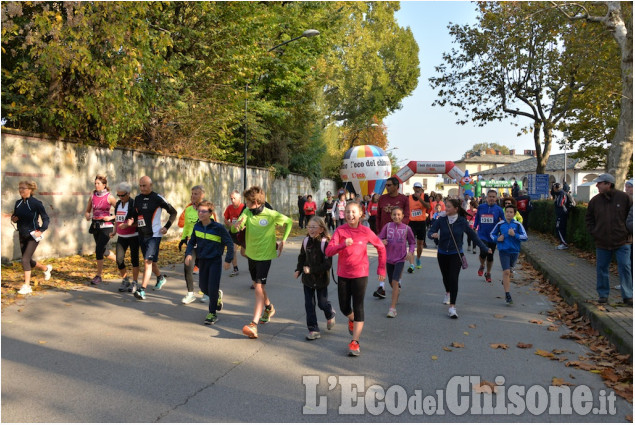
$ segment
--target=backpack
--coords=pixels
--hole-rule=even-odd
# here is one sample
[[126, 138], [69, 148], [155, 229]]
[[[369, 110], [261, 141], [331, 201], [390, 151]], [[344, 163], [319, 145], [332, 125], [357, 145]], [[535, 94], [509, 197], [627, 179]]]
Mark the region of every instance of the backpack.
[[[321, 243], [321, 249], [324, 254], [325, 254], [325, 250], [327, 243], [328, 245], [328, 241], [326, 238], [322, 238]], [[309, 236], [306, 236], [304, 239], [302, 244], [305, 251], [306, 252], [307, 245], [309, 238]]]

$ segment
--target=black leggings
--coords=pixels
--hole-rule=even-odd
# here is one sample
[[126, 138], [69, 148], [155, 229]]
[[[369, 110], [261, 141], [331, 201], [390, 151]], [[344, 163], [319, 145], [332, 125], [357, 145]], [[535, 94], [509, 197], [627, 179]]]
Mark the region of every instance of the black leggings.
[[19, 235], [19, 242], [22, 255], [21, 261], [22, 265], [24, 271], [31, 271], [34, 266], [36, 265], [36, 261], [32, 259], [34, 253], [39, 243], [34, 240], [30, 235], [27, 236]]
[[[346, 278], [338, 276], [338, 298], [341, 312], [347, 317], [352, 311], [354, 315], [354, 321], [360, 322], [364, 322], [364, 299], [368, 278], [369, 277], [350, 278]], [[351, 306], [351, 299], [352, 301], [352, 309]]]
[[107, 246], [110, 240], [110, 233], [114, 230], [111, 226], [110, 228], [100, 228], [93, 235], [96, 245], [95, 252], [97, 260], [103, 260], [105, 256], [109, 256], [110, 252], [107, 250]]
[[437, 254], [438, 263], [442, 274], [444, 287], [446, 292], [450, 293], [450, 304], [455, 304], [458, 292], [458, 283], [459, 275], [462, 265], [462, 261], [458, 254], [453, 254], [449, 255], [438, 253]]
[[130, 254], [132, 267], [139, 267], [139, 240], [137, 236], [128, 237], [124, 237], [118, 236], [116, 247], [116, 260], [118, 269], [122, 270], [126, 268], [125, 263], [125, 254], [127, 249], [130, 248]]

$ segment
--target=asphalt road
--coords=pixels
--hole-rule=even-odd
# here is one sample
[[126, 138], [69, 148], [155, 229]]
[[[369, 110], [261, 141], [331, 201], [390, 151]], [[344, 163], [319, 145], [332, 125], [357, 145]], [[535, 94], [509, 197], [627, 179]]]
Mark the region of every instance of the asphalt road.
[[[519, 275], [512, 287], [514, 306], [504, 304], [498, 257], [495, 262], [492, 285], [477, 276], [477, 255], [468, 254], [470, 269], [461, 272], [457, 321], [447, 318], [447, 307], [441, 303], [444, 292], [433, 249], [424, 250], [423, 269], [402, 277], [402, 294], [396, 319], [385, 318], [390, 301], [372, 298], [377, 279], [371, 274], [365, 300], [366, 324], [360, 341], [361, 357], [347, 357], [348, 330], [338, 307], [335, 284], [330, 286], [330, 299], [338, 312], [336, 328], [327, 332], [324, 317], [318, 310], [322, 339], [307, 342], [302, 284], [293, 275], [301, 238], [289, 239], [282, 256], [273, 262], [266, 290], [278, 311], [270, 323], [259, 326], [260, 338], [251, 341], [240, 332], [251, 317], [254, 299], [245, 258], [239, 258], [240, 276], [230, 278], [226, 270], [220, 286], [225, 292], [225, 305], [214, 327], [203, 326], [207, 306], [197, 302], [186, 306], [179, 303], [186, 289], [180, 265], [164, 270], [170, 278], [162, 291], [148, 291], [148, 299], [140, 303], [130, 293], [118, 293], [119, 282], [66, 292], [38, 293], [5, 309], [2, 315], [2, 422], [622, 422], [633, 406], [619, 397], [614, 402], [601, 377], [534, 354], [534, 350], [562, 349], [571, 361], [589, 351], [573, 341], [558, 338], [569, 330], [547, 331], [546, 315], [551, 303]], [[574, 385], [560, 388], [573, 394], [572, 413], [556, 414], [557, 403], [548, 403], [549, 387], [554, 376]], [[488, 405], [488, 395], [474, 391], [476, 381], [496, 382], [502, 385], [495, 397], [503, 396], [495, 414], [479, 409], [480, 404]], [[532, 349], [517, 349], [517, 342], [533, 343]], [[490, 348], [495, 342], [509, 345], [507, 350]], [[377, 267], [371, 246], [371, 271]], [[540, 325], [528, 322], [534, 318], [545, 321]], [[450, 347], [455, 342], [464, 348]]]

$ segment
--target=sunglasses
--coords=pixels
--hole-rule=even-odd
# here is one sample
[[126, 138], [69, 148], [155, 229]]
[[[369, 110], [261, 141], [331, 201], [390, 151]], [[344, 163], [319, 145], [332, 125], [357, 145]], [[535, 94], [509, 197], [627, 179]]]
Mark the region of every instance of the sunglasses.
[[117, 196], [121, 198], [122, 197], [124, 197], [128, 195], [128, 193], [124, 193], [126, 194], [117, 194]]
[[204, 214], [206, 213], [208, 214], [212, 212], [209, 210], [198, 210], [199, 215], [200, 214]]

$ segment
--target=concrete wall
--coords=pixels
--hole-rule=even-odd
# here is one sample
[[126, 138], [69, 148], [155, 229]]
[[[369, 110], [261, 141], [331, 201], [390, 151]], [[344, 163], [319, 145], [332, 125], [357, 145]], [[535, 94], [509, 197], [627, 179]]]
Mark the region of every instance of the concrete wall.
[[[89, 223], [82, 217], [94, 186], [94, 179], [97, 174], [106, 175], [112, 192], [120, 181], [127, 181], [133, 185], [133, 195], [138, 194], [137, 185], [139, 177], [147, 175], [152, 178], [154, 191], [163, 195], [180, 213], [189, 202], [191, 187], [201, 183], [206, 189], [206, 198], [215, 203], [219, 217], [230, 202], [229, 195], [234, 188], [242, 191], [243, 167], [225, 163], [167, 156], [125, 149], [109, 149], [82, 145], [66, 141], [45, 139], [36, 135], [4, 130], [1, 136], [2, 161], [1, 192], [2, 207], [1, 230], [1, 254], [3, 262], [19, 258], [20, 254], [17, 236], [10, 219], [14, 204], [19, 197], [17, 189], [19, 180], [34, 180], [38, 185], [38, 191], [34, 196], [43, 202], [51, 220], [50, 227], [36, 252], [36, 259], [94, 252], [94, 240], [88, 232]], [[248, 185], [260, 185], [267, 191], [267, 200], [280, 212], [297, 217], [297, 194], [312, 194], [315, 199], [324, 199], [328, 190], [336, 192], [336, 183], [331, 180], [322, 180], [318, 191], [312, 190], [309, 179], [296, 175], [290, 175], [285, 179], [275, 179], [270, 170], [256, 167], [248, 167], [247, 178]], [[176, 238], [180, 236], [180, 230], [175, 222], [165, 238]], [[164, 223], [168, 215], [164, 212]]]

